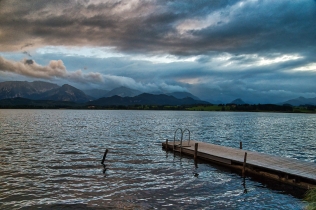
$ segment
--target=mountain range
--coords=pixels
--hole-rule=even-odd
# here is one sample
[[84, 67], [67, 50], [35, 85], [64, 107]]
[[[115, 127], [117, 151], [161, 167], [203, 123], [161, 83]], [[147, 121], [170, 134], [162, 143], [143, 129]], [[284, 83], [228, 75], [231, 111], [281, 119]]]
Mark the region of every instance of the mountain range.
[[316, 97], [314, 98], [309, 98], [300, 97], [286, 101], [280, 104], [288, 104], [293, 106], [308, 105], [312, 105], [316, 106]]
[[121, 87], [115, 88], [112, 90], [106, 93], [103, 97], [110, 97], [114, 96], [127, 97], [132, 97], [142, 94], [142, 92], [137, 90], [132, 89], [122, 86]]
[[[119, 87], [110, 91], [102, 90], [87, 90], [83, 91], [67, 84], [60, 86], [52, 83], [37, 81], [29, 82], [10, 81], [12, 82], [4, 82], [0, 83], [0, 104], [13, 104], [14, 102], [21, 104], [23, 101], [28, 104], [32, 104], [30, 100], [51, 101], [71, 102], [80, 103], [87, 103], [93, 105], [107, 106], [112, 105], [133, 105], [137, 104], [146, 105], [173, 105], [196, 104], [208, 104], [208, 102], [202, 101], [192, 94], [185, 92], [178, 92], [158, 95], [146, 93], [125, 87]], [[17, 98], [17, 100], [7, 100]], [[90, 95], [86, 93], [95, 93]]]
[[14, 81], [12, 82], [4, 82], [0, 83], [0, 99], [17, 98], [17, 97], [29, 99], [34, 100], [42, 100], [65, 101], [69, 101], [81, 103], [88, 101], [93, 99], [93, 97], [87, 95], [82, 91], [76, 88], [66, 84], [61, 87], [55, 84], [46, 82], [36, 81], [32, 82], [18, 81]]
[[[83, 90], [84, 93], [93, 97], [96, 99], [104, 97], [109, 97], [117, 95], [117, 96], [124, 97], [132, 97], [145, 93], [138, 90], [133, 89], [122, 86], [121, 87], [115, 88], [110, 91], [98, 89]], [[173, 92], [169, 93], [157, 92], [150, 92], [150, 94], [157, 95], [166, 94], [164, 95], [174, 96], [175, 98], [182, 99], [189, 97], [194, 99], [197, 100], [202, 100], [192, 94], [187, 92]]]
[[142, 94], [132, 97], [121, 97], [117, 95], [106, 98], [106, 97], [93, 101], [87, 103], [88, 105], [101, 106], [122, 105], [126, 106], [135, 105], [172, 105], [170, 106], [183, 105], [204, 104], [208, 104], [210, 103], [204, 101], [198, 100], [188, 97], [180, 99], [176, 98], [173, 96], [163, 94], [157, 95], [146, 93], [142, 93]]
[[45, 100], [62, 101], [70, 101], [74, 102], [83, 103], [88, 101], [94, 99], [93, 97], [87, 95], [82, 91], [74, 87], [67, 84], [64, 85], [58, 88], [50, 90], [41, 95], [41, 100]]
[[[67, 84], [61, 86], [52, 83], [40, 81], [29, 82], [23, 81], [10, 81], [6, 82], [0, 82], [0, 103], [7, 103], [12, 104], [14, 100], [9, 100], [3, 101], [2, 99], [22, 98], [30, 100], [53, 101], [71, 102], [80, 103], [86, 103], [105, 106], [108, 105], [133, 105], [137, 104], [144, 105], [173, 105], [196, 104], [208, 104], [208, 102], [203, 101], [190, 93], [186, 92], [181, 92], [163, 93], [159, 92], [153, 93], [144, 93], [138, 90], [128, 88], [122, 86], [109, 91], [100, 89], [81, 90]], [[293, 99], [278, 104], [281, 105], [290, 105], [294, 106], [307, 105], [312, 105], [316, 106], [316, 98], [308, 98], [301, 97]], [[238, 98], [230, 103], [240, 105], [246, 104], [242, 99]], [[18, 103], [19, 103], [23, 100], [20, 99]]]
[[19, 97], [33, 99], [38, 99], [42, 97], [42, 94], [51, 90], [59, 88], [59, 86], [58, 85], [46, 82], [36, 81], [33, 82], [19, 81], [10, 82], [12, 81], [8, 82], [1, 82], [0, 85], [0, 99], [12, 98]]
[[98, 89], [90, 89], [88, 90], [82, 90], [85, 94], [92, 97], [96, 99], [103, 97], [109, 92], [108, 90]]

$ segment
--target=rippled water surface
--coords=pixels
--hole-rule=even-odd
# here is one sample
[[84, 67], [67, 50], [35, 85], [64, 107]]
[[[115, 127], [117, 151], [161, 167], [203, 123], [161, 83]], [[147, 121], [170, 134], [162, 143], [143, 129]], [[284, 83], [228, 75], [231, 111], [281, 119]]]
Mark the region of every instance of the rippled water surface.
[[[174, 132], [178, 127], [190, 129], [192, 139], [233, 147], [239, 147], [239, 141], [243, 142], [244, 149], [315, 162], [316, 150], [316, 115], [293, 114], [256, 113], [157, 111], [113, 111], [91, 110], [0, 110], [0, 209], [105, 209], [215, 209], [302, 209], [305, 204], [301, 200], [281, 191], [272, 190], [264, 185], [249, 178], [244, 181], [239, 175], [214, 165], [201, 162], [196, 166], [192, 158], [182, 157], [162, 150], [161, 144], [166, 138], [173, 139]], [[110, 149], [106, 159], [107, 169], [104, 174], [101, 160], [105, 149]]]

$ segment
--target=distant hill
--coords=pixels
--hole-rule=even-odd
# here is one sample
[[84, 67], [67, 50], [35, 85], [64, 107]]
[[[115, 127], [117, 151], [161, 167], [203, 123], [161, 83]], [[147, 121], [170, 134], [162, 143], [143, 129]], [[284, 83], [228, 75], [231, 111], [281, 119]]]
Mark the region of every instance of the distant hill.
[[44, 93], [41, 98], [41, 100], [45, 100], [62, 101], [69, 101], [81, 103], [86, 102], [92, 99], [92, 98], [88, 96], [82, 91], [74, 87], [67, 84], [66, 84], [61, 87], [56, 89], [54, 89]]
[[239, 99], [236, 99], [229, 103], [231, 104], [242, 105], [246, 104], [242, 99], [238, 98]]
[[58, 85], [51, 83], [39, 81], [30, 82], [22, 81], [12, 81], [8, 82], [0, 82], [0, 99], [21, 98], [35, 100], [42, 100], [65, 101], [71, 101], [81, 103], [86, 102], [93, 99], [92, 97], [87, 95], [82, 91], [72, 86], [66, 84], [61, 87]]
[[117, 96], [124, 97], [133, 97], [141, 94], [143, 92], [136, 90], [132, 89], [122, 86], [117, 88], [116, 88], [108, 92], [103, 96], [105, 97], [109, 97], [117, 95]]
[[170, 93], [165, 94], [167, 95], [174, 96], [176, 98], [181, 99], [189, 97], [196, 100], [200, 100], [199, 98], [190, 93], [186, 92], [174, 92]]
[[289, 100], [282, 103], [280, 104], [289, 104], [293, 106], [308, 105], [316, 105], [316, 97], [314, 98], [308, 98], [300, 97], [298, 98]]
[[87, 90], [83, 90], [83, 91], [86, 95], [91, 96], [96, 99], [97, 99], [107, 96], [105, 95], [109, 92], [108, 90], [98, 89], [91, 89]]
[[39, 99], [43, 93], [61, 87], [55, 84], [46, 82], [38, 81], [31, 82], [21, 81], [9, 81], [7, 82], [1, 82], [0, 85], [0, 99], [2, 99], [20, 97], [32, 99]]
[[197, 100], [195, 100], [189, 97], [181, 99], [178, 99], [172, 96], [164, 95], [165, 94], [157, 95], [147, 93], [143, 93], [134, 97], [126, 97], [114, 96], [106, 98], [106, 97], [98, 99], [98, 100], [88, 102], [89, 105], [103, 106], [120, 105], [128, 106], [131, 105], [173, 105], [171, 106], [179, 105], [183, 105], [204, 104], [209, 104], [208, 102]]

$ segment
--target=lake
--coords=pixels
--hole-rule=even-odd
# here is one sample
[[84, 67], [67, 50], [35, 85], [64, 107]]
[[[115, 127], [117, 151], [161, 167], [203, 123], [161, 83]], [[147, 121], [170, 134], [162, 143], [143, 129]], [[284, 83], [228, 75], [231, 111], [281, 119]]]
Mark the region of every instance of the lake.
[[[200, 162], [195, 166], [193, 158], [182, 157], [163, 150], [160, 144], [167, 139], [172, 140], [177, 128], [188, 128], [191, 132], [191, 139], [226, 146], [239, 148], [239, 141], [243, 141], [243, 149], [308, 161], [315, 162], [316, 152], [316, 115], [275, 113], [207, 112], [172, 111], [66, 110], [0, 110], [0, 209], [105, 209], [221, 209], [303, 209], [305, 204], [302, 200], [292, 196], [286, 192], [269, 188], [264, 184], [248, 178], [244, 180], [237, 174], [211, 164]], [[101, 162], [105, 149], [109, 150], [106, 159], [107, 169], [104, 174]]]

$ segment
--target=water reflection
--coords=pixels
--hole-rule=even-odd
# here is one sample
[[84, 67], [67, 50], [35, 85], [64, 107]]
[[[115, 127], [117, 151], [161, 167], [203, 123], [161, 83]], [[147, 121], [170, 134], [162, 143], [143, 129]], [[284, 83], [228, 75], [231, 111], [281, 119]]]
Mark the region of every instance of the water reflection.
[[248, 192], [247, 188], [246, 187], [246, 178], [243, 178], [242, 186], [244, 187], [244, 193], [247, 194]]

